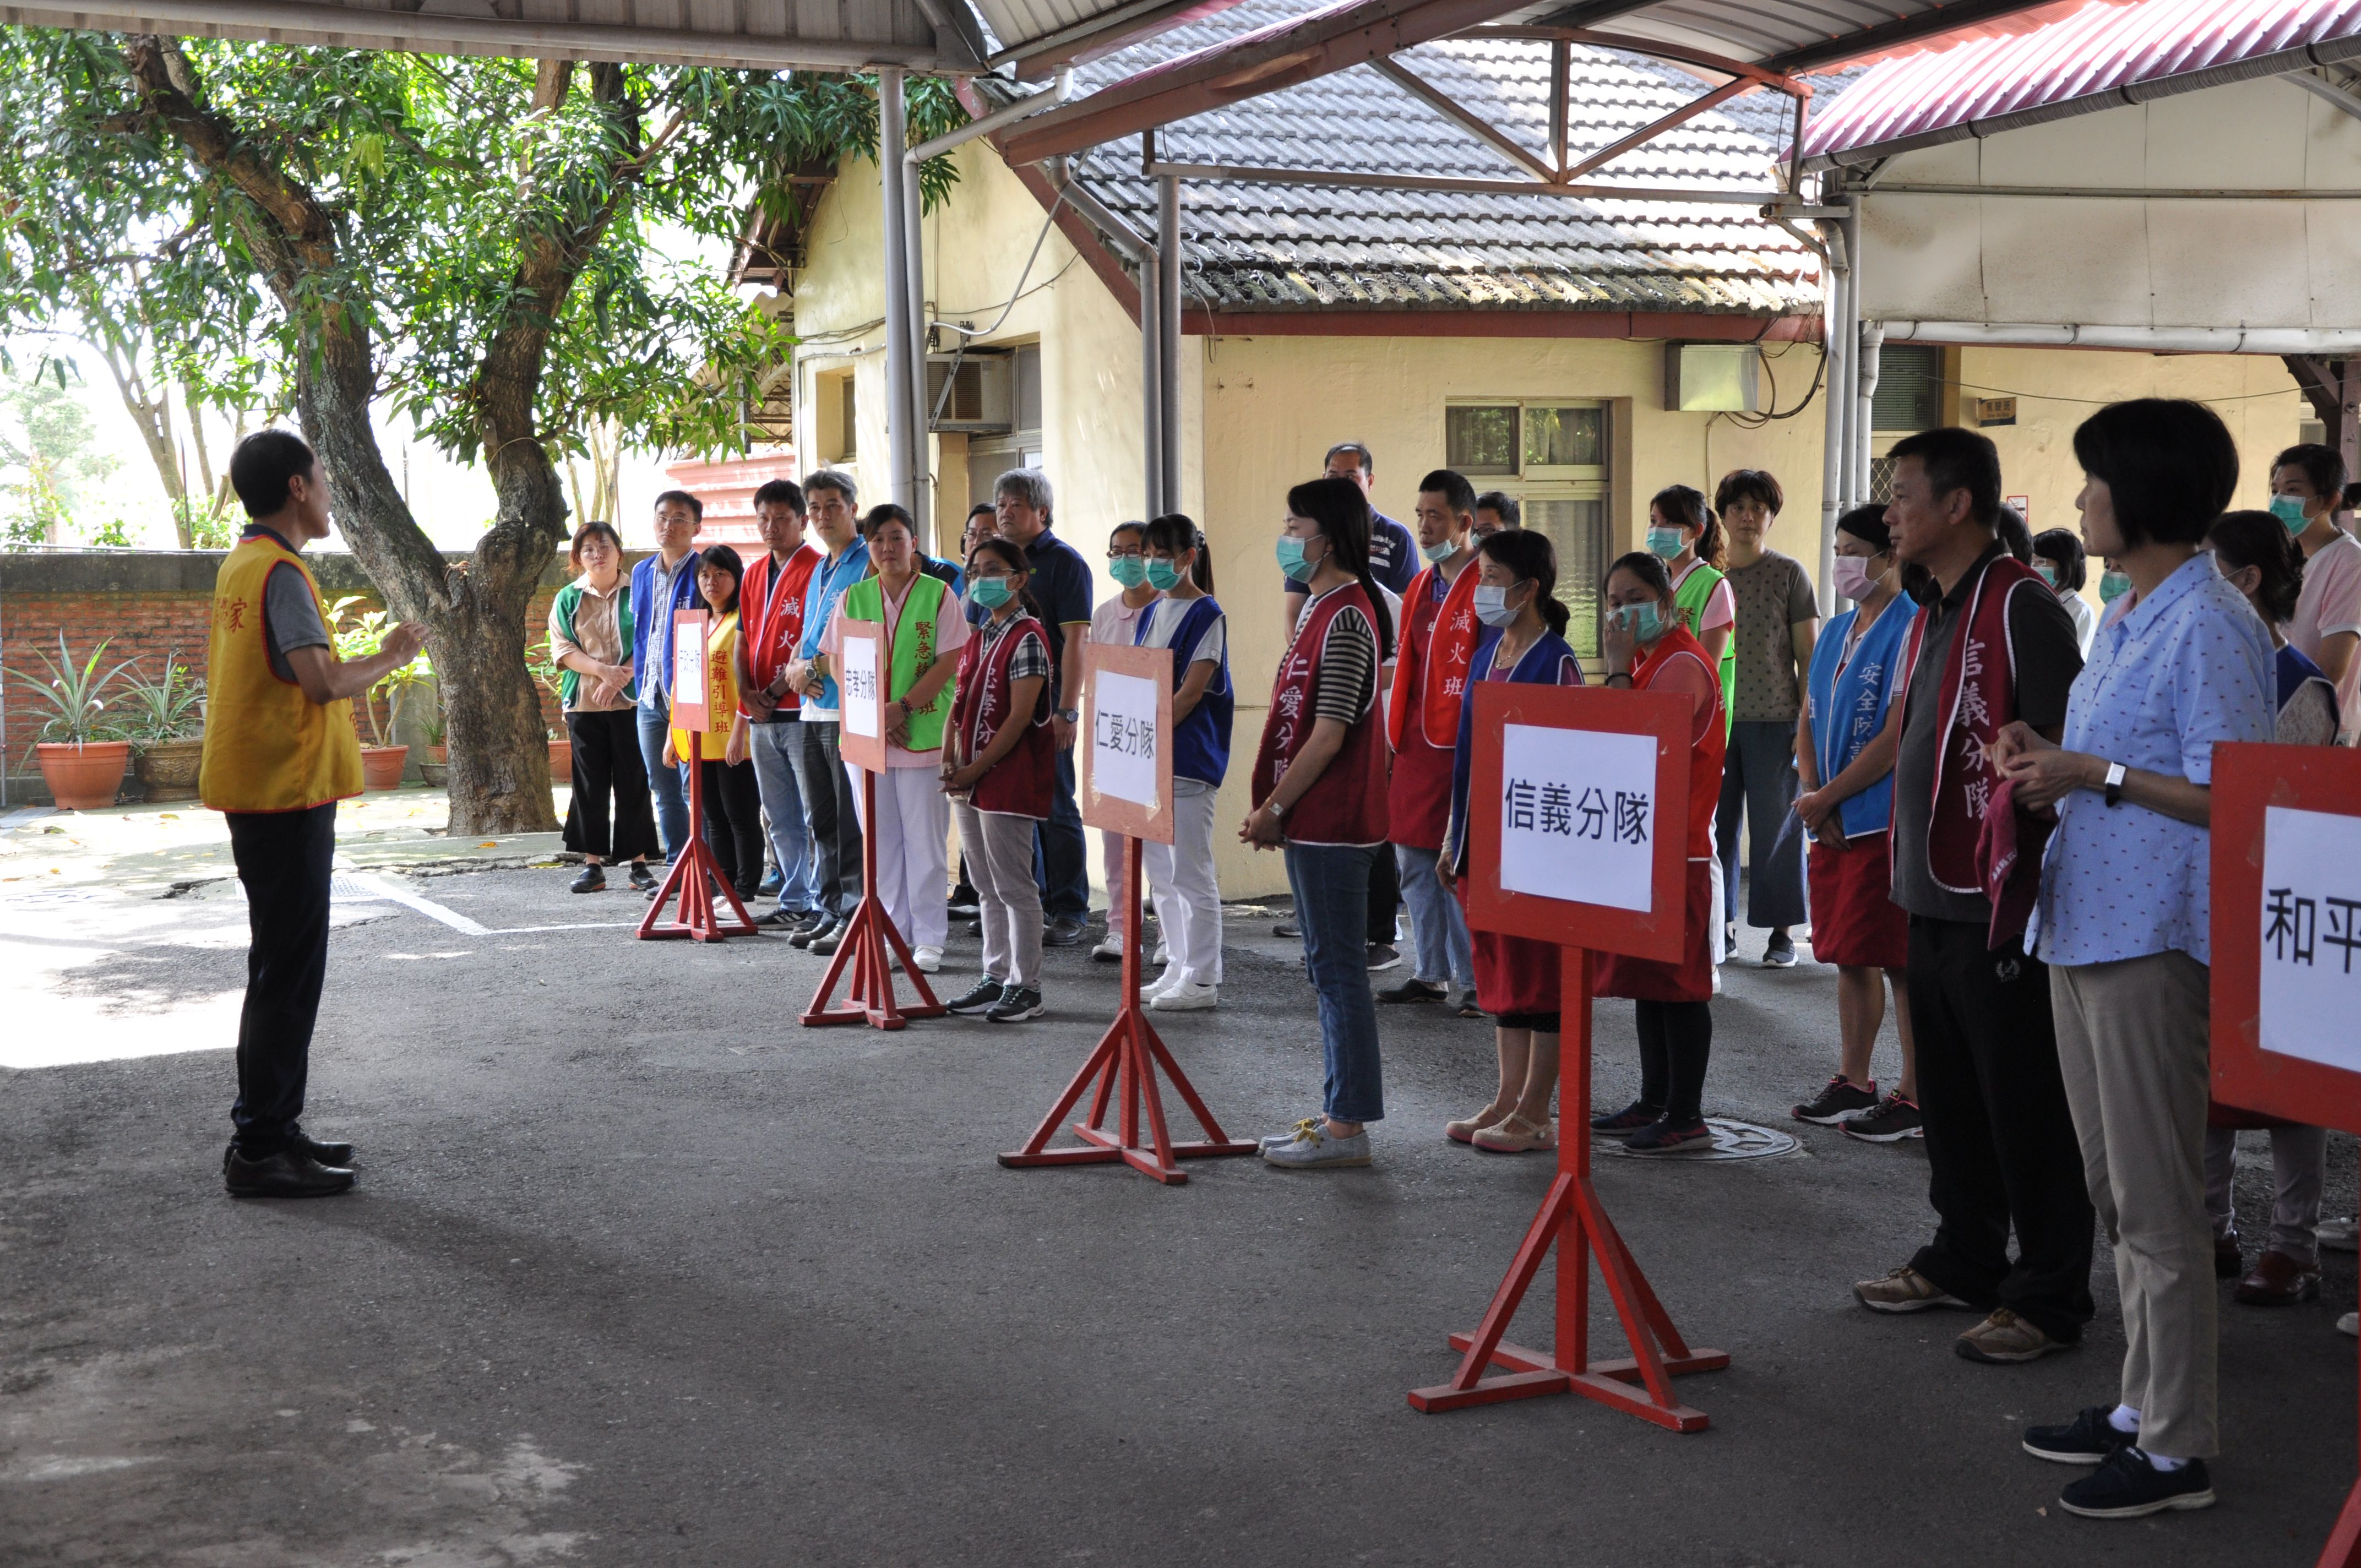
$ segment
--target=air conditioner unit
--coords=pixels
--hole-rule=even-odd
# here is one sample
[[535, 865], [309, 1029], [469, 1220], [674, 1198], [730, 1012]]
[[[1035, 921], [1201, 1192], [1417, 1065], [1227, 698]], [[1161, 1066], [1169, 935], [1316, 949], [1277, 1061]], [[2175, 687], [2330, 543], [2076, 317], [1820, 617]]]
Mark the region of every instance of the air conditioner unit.
[[927, 382], [931, 430], [941, 433], [985, 434], [1005, 433], [1014, 428], [1015, 397], [1012, 356], [1005, 350], [971, 350], [930, 355], [927, 363]]
[[1758, 412], [1759, 351], [1752, 345], [1669, 343], [1666, 346], [1665, 409], [1669, 411]]

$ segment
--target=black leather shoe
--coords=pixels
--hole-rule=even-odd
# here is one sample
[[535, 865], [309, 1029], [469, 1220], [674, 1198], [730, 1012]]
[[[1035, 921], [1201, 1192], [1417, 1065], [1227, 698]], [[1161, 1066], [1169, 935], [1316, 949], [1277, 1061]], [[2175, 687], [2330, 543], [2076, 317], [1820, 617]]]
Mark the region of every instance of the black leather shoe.
[[643, 861], [631, 861], [629, 876], [629, 883], [633, 890], [651, 893], [658, 886], [658, 880], [651, 873]]
[[594, 863], [586, 864], [570, 884], [570, 891], [575, 894], [588, 894], [604, 890], [607, 884], [601, 865]]
[[795, 948], [807, 949], [813, 942], [835, 932], [839, 924], [832, 916], [823, 918], [797, 928], [788, 938], [789, 944]]
[[323, 1142], [312, 1138], [298, 1126], [289, 1128], [286, 1137], [288, 1146], [298, 1150], [323, 1166], [334, 1168], [347, 1168], [352, 1166], [357, 1153], [356, 1146], [350, 1142]]
[[241, 1198], [307, 1198], [340, 1194], [353, 1188], [356, 1178], [352, 1169], [324, 1166], [294, 1147], [285, 1148], [256, 1161], [244, 1158], [234, 1146], [225, 1154], [224, 1180], [230, 1196]]

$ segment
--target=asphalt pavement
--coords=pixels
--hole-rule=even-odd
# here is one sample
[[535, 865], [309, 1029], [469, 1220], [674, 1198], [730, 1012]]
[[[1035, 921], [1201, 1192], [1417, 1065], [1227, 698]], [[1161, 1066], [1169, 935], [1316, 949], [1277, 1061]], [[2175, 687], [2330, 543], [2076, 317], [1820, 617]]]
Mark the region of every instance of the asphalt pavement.
[[[2113, 1399], [2122, 1342], [2106, 1247], [2093, 1276], [2101, 1311], [2083, 1347], [2022, 1368], [1971, 1365], [1949, 1348], [1967, 1314], [1875, 1317], [1847, 1288], [1906, 1259], [1928, 1229], [1921, 1146], [1864, 1146], [1786, 1116], [1833, 1069], [1834, 972], [1732, 965], [1719, 1002], [1707, 1110], [1801, 1135], [1792, 1154], [1715, 1164], [1598, 1160], [1598, 1190], [1683, 1332], [1734, 1360], [1677, 1385], [1712, 1426], [1680, 1437], [1573, 1397], [1422, 1416], [1404, 1393], [1450, 1376], [1449, 1332], [1473, 1327], [1553, 1174], [1549, 1156], [1490, 1157], [1444, 1141], [1440, 1125], [1488, 1098], [1490, 1029], [1428, 1007], [1381, 1008], [1388, 1111], [1369, 1170], [1291, 1174], [1250, 1159], [1197, 1162], [1180, 1189], [1119, 1168], [1002, 1169], [1114, 1013], [1116, 970], [1071, 949], [1049, 958], [1046, 1019], [805, 1030], [795, 1024], [822, 966], [774, 937], [705, 947], [633, 941], [637, 897], [567, 895], [568, 867], [421, 877], [357, 867], [343, 880], [306, 1125], [362, 1146], [357, 1192], [312, 1203], [234, 1202], [220, 1190], [243, 913], [233, 886], [8, 885], [0, 901], [0, 1563], [300, 1565], [1556, 1563], [1591, 1564], [2309, 1563], [2356, 1473], [2356, 1344], [2332, 1326], [2356, 1301], [2355, 1258], [2332, 1253], [2322, 1302], [2276, 1310], [2223, 1304], [2221, 1507], [2125, 1524], [2072, 1519], [2054, 1500], [2074, 1472], [2023, 1454], [2019, 1428]], [[1220, 1011], [1157, 1020], [1173, 1052], [1233, 1134], [1278, 1132], [1319, 1102], [1314, 1000], [1267, 917], [1238, 917]], [[1598, 1004], [1598, 1102], [1620, 1106], [1637, 1082], [1629, 1003]], [[2250, 1235], [2262, 1234], [2268, 1150], [2246, 1134], [2239, 1195]], [[1554, 1295], [1545, 1269], [1511, 1337], [1548, 1344]], [[2355, 1210], [2354, 1142], [2333, 1139], [2329, 1212]], [[957, 936], [940, 985], [963, 989], [977, 944]], [[1593, 1291], [1593, 1340], [1616, 1353], [1612, 1309]]]

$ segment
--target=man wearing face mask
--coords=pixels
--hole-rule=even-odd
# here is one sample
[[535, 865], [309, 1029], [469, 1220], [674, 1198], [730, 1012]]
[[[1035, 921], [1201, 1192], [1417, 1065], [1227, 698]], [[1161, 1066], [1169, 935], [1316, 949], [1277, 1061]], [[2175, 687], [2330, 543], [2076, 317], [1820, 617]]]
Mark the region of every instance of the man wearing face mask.
[[2270, 510], [2294, 536], [2305, 557], [2297, 611], [2285, 630], [2290, 642], [2316, 663], [2334, 685], [2344, 725], [2341, 743], [2353, 744], [2361, 720], [2355, 711], [2361, 691], [2361, 543], [2336, 527], [2334, 513], [2341, 502], [2346, 476], [2341, 455], [2325, 445], [2301, 444], [2279, 453], [2272, 467]]
[[1455, 471], [1438, 468], [1421, 480], [1416, 508], [1417, 539], [1425, 565], [1404, 597], [1397, 669], [1387, 708], [1388, 738], [1394, 752], [1388, 799], [1392, 848], [1412, 926], [1416, 963], [1412, 976], [1377, 993], [1387, 1003], [1443, 1003], [1457, 986], [1456, 1010], [1464, 1016], [1477, 1016], [1471, 941], [1462, 909], [1435, 875], [1449, 816], [1453, 762], [1461, 707], [1480, 625], [1505, 625], [1514, 615], [1497, 605], [1479, 623], [1478, 601], [1487, 592], [1477, 583], [1472, 538], [1476, 496], [1469, 480]]

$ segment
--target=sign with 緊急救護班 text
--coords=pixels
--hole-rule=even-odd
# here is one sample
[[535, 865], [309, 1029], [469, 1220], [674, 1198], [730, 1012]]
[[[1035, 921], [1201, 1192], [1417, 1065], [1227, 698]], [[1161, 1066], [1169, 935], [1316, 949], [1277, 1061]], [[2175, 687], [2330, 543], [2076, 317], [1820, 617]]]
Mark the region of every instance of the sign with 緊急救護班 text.
[[2258, 990], [2259, 1043], [2264, 1050], [2361, 1072], [2361, 967], [2356, 967], [2356, 948], [2361, 948], [2361, 817], [2272, 806], [2265, 812]]
[[1511, 724], [1504, 727], [1501, 741], [1500, 885], [1506, 891], [1554, 897], [1578, 896], [1586, 902], [1647, 914], [1652, 909], [1656, 744], [1653, 736]]
[[1162, 843], [1172, 843], [1170, 729], [1173, 663], [1170, 650], [1094, 643], [1089, 647], [1082, 744], [1081, 816], [1085, 823], [1109, 832]]

